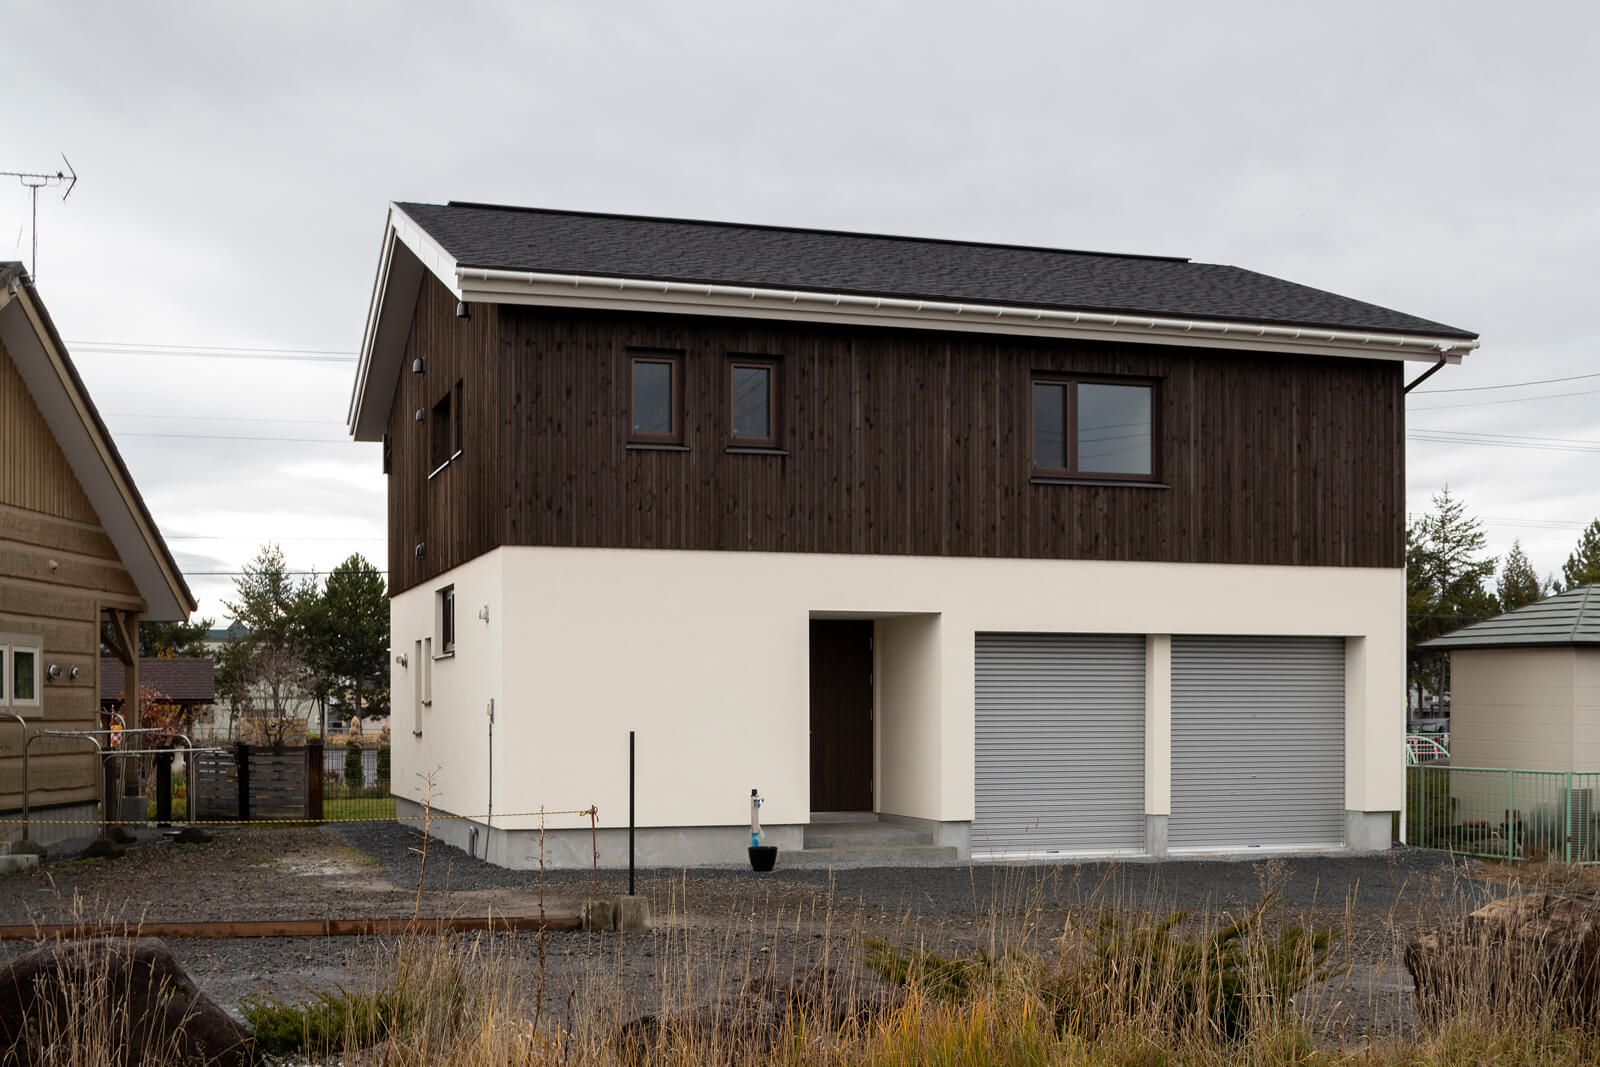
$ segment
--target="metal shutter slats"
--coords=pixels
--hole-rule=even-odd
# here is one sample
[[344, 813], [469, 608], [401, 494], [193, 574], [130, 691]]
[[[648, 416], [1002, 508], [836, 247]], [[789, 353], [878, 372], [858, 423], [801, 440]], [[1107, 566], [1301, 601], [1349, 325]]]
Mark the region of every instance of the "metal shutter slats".
[[1344, 642], [1342, 638], [1174, 636], [1172, 646], [1172, 808], [1167, 831], [1172, 849], [1319, 846], [1341, 846], [1344, 839]]
[[1057, 852], [1097, 853], [1144, 850], [1144, 796], [1145, 638], [1141, 635], [978, 634], [976, 638], [976, 806], [971, 845], [977, 854], [1018, 855]]

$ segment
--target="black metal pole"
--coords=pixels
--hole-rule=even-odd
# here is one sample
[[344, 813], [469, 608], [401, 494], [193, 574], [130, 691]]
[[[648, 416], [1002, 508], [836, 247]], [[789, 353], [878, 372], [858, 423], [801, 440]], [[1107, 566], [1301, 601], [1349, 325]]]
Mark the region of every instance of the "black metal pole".
[[635, 821], [635, 731], [629, 731], [629, 896], [635, 895], [635, 854], [634, 843]]

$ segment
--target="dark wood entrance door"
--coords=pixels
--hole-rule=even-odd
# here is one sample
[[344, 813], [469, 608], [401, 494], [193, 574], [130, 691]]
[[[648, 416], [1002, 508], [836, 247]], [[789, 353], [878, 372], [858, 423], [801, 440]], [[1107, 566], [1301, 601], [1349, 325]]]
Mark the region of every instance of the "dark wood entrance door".
[[812, 620], [810, 624], [810, 723], [811, 811], [871, 811], [873, 807], [872, 786], [874, 752], [872, 713], [873, 623], [869, 620]]

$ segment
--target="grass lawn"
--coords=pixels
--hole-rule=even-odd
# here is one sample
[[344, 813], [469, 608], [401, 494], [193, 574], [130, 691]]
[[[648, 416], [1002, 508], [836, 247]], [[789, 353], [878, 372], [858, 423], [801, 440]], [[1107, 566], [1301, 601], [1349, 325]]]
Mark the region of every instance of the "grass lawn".
[[324, 798], [323, 807], [323, 817], [325, 821], [361, 819], [394, 819], [396, 812], [394, 796], [382, 797]]

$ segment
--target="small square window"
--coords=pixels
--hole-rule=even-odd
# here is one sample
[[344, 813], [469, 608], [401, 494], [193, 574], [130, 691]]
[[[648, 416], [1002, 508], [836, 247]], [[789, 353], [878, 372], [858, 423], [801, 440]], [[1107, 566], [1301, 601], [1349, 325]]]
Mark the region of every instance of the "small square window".
[[780, 424], [778, 404], [778, 365], [776, 360], [741, 358], [730, 361], [730, 428], [732, 445], [756, 448], [777, 448], [780, 437]]
[[681, 357], [675, 354], [634, 354], [631, 358], [629, 417], [629, 439], [636, 442], [649, 443], [681, 444], [683, 440], [682, 411]]
[[1032, 382], [1032, 470], [1043, 477], [1076, 477], [1112, 480], [1153, 481], [1157, 478], [1157, 439], [1155, 425], [1157, 410], [1157, 389], [1154, 381], [1036, 377]]

